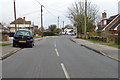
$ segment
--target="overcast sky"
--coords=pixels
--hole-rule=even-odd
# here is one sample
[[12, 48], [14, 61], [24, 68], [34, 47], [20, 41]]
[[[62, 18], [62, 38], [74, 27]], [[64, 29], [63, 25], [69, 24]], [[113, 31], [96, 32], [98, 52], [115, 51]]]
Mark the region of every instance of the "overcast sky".
[[[77, 1], [79, 0], [38, 0], [41, 4], [45, 6], [45, 8], [43, 8], [43, 13], [44, 27], [47, 28], [48, 28], [48, 25], [52, 24], [56, 24], [56, 26], [58, 22], [56, 21], [58, 20], [57, 17], [60, 16], [60, 24], [62, 28], [62, 21], [65, 21], [65, 25], [67, 24], [71, 24], [71, 23], [67, 17], [66, 17], [67, 15], [68, 7], [70, 7], [73, 2]], [[17, 14], [17, 18], [22, 17], [22, 19], [25, 15], [26, 19], [26, 20], [34, 22], [34, 24], [41, 26], [40, 25], [40, 6], [36, 0], [16, 0], [16, 6]], [[118, 13], [118, 1], [120, 1], [120, 0], [87, 0], [90, 1], [94, 4], [96, 4], [99, 10], [99, 12], [100, 16], [102, 12], [106, 11], [107, 13], [107, 17], [114, 15]], [[14, 9], [13, 0], [0, 0], [0, 22], [4, 22], [8, 24], [12, 21], [14, 20]]]

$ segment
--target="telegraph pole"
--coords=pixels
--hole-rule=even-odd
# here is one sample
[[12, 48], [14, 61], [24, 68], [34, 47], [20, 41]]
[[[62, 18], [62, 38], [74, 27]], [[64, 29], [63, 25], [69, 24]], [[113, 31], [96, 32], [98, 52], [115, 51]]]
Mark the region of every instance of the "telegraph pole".
[[59, 27], [59, 15], [58, 17], [58, 29]]
[[16, 20], [16, 9], [15, 0], [14, 1], [14, 12], [15, 24], [15, 33], [17, 31]]
[[64, 27], [64, 20], [63, 22], [63, 29]]
[[42, 36], [43, 38], [43, 8], [42, 10], [43, 5], [41, 5], [41, 26]]
[[86, 38], [86, 23], [87, 11], [87, 0], [85, 0], [85, 24], [84, 35], [85, 40]]

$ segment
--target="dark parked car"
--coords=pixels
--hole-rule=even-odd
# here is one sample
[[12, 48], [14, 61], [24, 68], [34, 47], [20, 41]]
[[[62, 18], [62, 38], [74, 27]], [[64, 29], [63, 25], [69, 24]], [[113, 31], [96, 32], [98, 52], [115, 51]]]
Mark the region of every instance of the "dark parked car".
[[18, 30], [14, 35], [13, 43], [13, 47], [20, 46], [26, 46], [33, 47], [34, 45], [34, 37], [31, 31], [23, 30]]

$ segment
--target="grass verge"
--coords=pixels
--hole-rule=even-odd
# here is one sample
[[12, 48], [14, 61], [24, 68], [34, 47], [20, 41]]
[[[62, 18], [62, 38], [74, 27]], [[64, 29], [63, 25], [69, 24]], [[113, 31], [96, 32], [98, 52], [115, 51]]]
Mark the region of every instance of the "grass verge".
[[120, 45], [116, 44], [111, 44], [113, 43], [109, 44], [111, 43], [105, 43], [107, 42], [100, 41], [89, 39], [82, 39], [85, 40], [95, 43], [99, 43], [103, 45], [110, 46], [118, 48], [120, 48]]
[[0, 46], [5, 46], [12, 45], [12, 43], [3, 43], [5, 44], [0, 44]]
[[104, 45], [115, 47], [120, 49], [120, 45], [116, 44], [101, 44]]
[[43, 38], [40, 36], [36, 36], [33, 38]]
[[[42, 37], [42, 36], [35, 36], [34, 38], [42, 38]], [[43, 37], [46, 37], [48, 36], [43, 36]]]

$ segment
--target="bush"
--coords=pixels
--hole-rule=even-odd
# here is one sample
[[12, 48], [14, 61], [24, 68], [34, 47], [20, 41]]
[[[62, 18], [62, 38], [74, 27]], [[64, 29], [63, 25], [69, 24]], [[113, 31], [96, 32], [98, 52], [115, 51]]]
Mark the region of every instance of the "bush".
[[54, 36], [61, 36], [57, 33], [55, 33]]
[[56, 35], [52, 32], [44, 32], [44, 36], [53, 36]]
[[106, 42], [106, 38], [102, 37], [91, 37], [88, 39], [93, 39], [93, 40]]
[[14, 37], [14, 34], [16, 33], [9, 33], [9, 37]]

